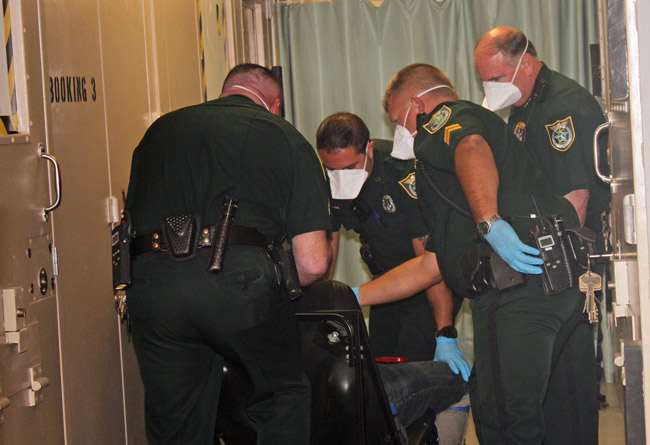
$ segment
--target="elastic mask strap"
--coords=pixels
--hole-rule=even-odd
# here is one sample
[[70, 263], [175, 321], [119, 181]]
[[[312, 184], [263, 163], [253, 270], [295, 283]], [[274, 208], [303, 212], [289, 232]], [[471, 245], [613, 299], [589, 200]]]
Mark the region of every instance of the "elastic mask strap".
[[255, 95], [263, 104], [267, 110], [268, 111], [270, 112], [270, 110], [265, 101], [255, 92], [250, 89], [247, 88], [239, 85], [233, 85], [232, 88], [238, 88], [249, 92]]
[[369, 140], [366, 145], [365, 152], [364, 165], [363, 169], [365, 170], [367, 164], [368, 150], [369, 144]]
[[510, 83], [514, 83], [514, 80], [518, 72], [518, 70], [529, 45], [529, 42], [528, 39], [524, 50], [521, 56], [520, 57], [518, 64], [512, 79]]
[[[416, 97], [420, 97], [427, 93], [440, 88], [448, 88], [452, 89], [450, 86], [446, 85], [438, 85], [421, 92], [416, 95]], [[406, 128], [405, 126], [406, 120], [410, 111], [412, 104], [412, 102], [411, 102], [408, 109], [407, 110], [402, 127]], [[418, 132], [416, 131], [411, 134], [411, 136], [413, 136]]]
[[448, 85], [439, 85], [428, 89], [418, 94], [416, 97], [420, 97], [427, 93], [440, 88], [447, 88], [452, 89], [452, 87]]

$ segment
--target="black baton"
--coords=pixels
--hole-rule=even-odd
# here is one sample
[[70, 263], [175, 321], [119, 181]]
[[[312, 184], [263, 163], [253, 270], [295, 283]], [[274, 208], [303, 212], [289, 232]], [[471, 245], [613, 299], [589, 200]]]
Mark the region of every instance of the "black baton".
[[214, 235], [209, 259], [208, 270], [215, 273], [220, 271], [222, 266], [223, 261], [233, 220], [238, 206], [238, 201], [230, 197], [225, 197], [223, 202], [221, 216], [219, 223]]

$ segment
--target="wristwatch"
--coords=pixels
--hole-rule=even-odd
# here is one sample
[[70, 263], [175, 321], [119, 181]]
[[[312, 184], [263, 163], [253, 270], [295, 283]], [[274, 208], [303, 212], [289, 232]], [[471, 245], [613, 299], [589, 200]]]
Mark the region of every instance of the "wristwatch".
[[477, 225], [477, 229], [479, 233], [482, 237], [484, 237], [489, 234], [491, 228], [497, 221], [501, 219], [501, 217], [497, 214], [496, 214], [485, 220], [480, 221]]
[[436, 332], [436, 338], [443, 337], [450, 338], [456, 339], [459, 336], [455, 327], [451, 325], [448, 325], [437, 331]]

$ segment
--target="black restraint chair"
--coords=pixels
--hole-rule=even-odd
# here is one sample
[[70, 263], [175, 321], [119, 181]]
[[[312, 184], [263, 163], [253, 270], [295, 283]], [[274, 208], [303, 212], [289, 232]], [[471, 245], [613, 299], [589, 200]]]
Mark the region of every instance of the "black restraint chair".
[[[374, 358], [369, 348], [368, 336], [362, 312], [351, 289], [342, 283], [331, 281], [316, 283], [305, 289], [301, 298], [294, 303], [301, 330], [303, 365], [312, 386], [311, 423], [311, 445], [323, 445], [400, 444], [399, 432], [394, 420]], [[217, 423], [217, 436], [228, 445], [255, 444], [256, 439], [255, 426], [245, 414], [244, 405], [250, 385], [245, 374], [234, 364], [226, 363], [219, 404]], [[438, 443], [434, 411], [429, 411], [407, 429], [409, 444], [430, 445]]]

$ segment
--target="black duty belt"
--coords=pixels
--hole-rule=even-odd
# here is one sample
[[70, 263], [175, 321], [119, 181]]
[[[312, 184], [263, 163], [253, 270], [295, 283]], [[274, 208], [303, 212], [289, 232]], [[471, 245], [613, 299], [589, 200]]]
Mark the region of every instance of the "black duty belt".
[[[247, 227], [233, 225], [230, 230], [228, 238], [228, 245], [248, 245], [262, 247], [267, 247], [273, 239], [269, 236], [262, 235], [255, 229]], [[169, 250], [167, 243], [160, 231], [156, 231], [137, 236], [133, 239], [132, 250], [134, 256], [149, 252], [168, 252]], [[217, 226], [202, 226], [197, 239], [197, 248], [202, 248], [211, 247], [215, 231]]]

